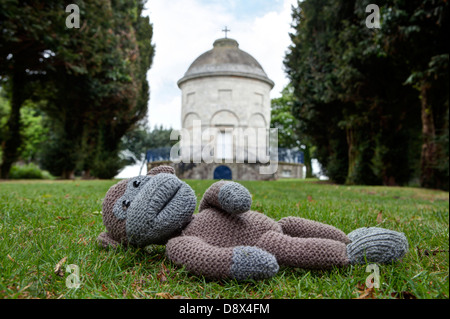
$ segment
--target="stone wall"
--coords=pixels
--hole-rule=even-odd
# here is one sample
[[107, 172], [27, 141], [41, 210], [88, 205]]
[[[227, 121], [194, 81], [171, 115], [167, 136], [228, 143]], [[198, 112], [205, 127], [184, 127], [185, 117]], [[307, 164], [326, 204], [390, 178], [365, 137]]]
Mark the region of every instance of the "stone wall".
[[216, 76], [204, 78], [194, 79], [182, 84], [182, 127], [186, 129], [191, 129], [193, 120], [202, 120], [202, 128], [209, 127], [214, 127], [222, 125], [230, 125], [234, 127], [264, 127], [268, 128], [270, 123], [270, 87], [267, 83], [253, 79], [234, 77]]
[[304, 164], [296, 163], [291, 163], [279, 162], [278, 165], [277, 175], [277, 179], [293, 178], [300, 179], [304, 178], [304, 174], [303, 170]]
[[209, 164], [205, 163], [173, 163], [169, 161], [163, 161], [159, 162], [152, 162], [148, 163], [148, 170], [159, 165], [169, 165], [175, 168], [176, 174], [180, 179], [207, 179], [211, 180], [214, 179], [214, 172], [216, 168], [222, 165], [226, 166], [231, 170], [232, 180], [275, 180], [279, 178], [303, 178], [303, 164], [293, 163], [278, 163], [278, 169], [276, 173], [272, 174], [260, 174], [260, 168], [263, 164], [251, 163], [213, 163]]

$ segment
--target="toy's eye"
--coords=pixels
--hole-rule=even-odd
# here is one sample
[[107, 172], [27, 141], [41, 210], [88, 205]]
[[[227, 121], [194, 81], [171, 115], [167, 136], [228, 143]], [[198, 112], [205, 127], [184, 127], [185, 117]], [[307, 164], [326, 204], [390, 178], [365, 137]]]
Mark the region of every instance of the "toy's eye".
[[138, 186], [142, 183], [139, 181], [135, 181], [134, 180], [133, 185], [135, 188], [140, 187]]

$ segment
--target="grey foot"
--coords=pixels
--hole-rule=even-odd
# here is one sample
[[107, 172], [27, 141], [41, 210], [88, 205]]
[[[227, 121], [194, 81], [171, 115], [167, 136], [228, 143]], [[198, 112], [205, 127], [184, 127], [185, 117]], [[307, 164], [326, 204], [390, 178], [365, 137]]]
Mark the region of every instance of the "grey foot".
[[231, 272], [231, 276], [237, 280], [256, 279], [260, 279], [269, 278], [275, 275], [279, 271], [279, 266], [275, 257], [271, 254], [261, 249], [250, 246], [238, 246], [233, 249]]
[[366, 227], [357, 229], [347, 235], [351, 242], [347, 246], [347, 254], [349, 259], [352, 264], [363, 264], [367, 262], [380, 263], [390, 263], [401, 259], [408, 252], [408, 241], [404, 234], [399, 232], [377, 227]]

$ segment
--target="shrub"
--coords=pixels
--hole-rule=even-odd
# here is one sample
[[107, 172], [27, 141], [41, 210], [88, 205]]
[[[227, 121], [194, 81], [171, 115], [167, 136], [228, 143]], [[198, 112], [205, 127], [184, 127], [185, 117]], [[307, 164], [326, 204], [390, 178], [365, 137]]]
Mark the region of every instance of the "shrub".
[[51, 179], [52, 177], [48, 172], [44, 171], [43, 171], [36, 165], [32, 163], [25, 165], [13, 165], [10, 171], [10, 178], [13, 179]]

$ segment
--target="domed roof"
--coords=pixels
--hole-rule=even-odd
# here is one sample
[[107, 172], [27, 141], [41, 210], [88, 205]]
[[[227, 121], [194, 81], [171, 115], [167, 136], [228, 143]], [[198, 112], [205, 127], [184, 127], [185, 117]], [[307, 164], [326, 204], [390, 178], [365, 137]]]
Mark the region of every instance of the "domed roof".
[[246, 52], [239, 49], [238, 41], [228, 38], [222, 38], [215, 41], [212, 49], [202, 54], [192, 63], [183, 77], [177, 82], [178, 86], [184, 82], [191, 79], [203, 77], [218, 76], [237, 76], [258, 79], [267, 83], [272, 87], [274, 86], [274, 82], [269, 79], [261, 66], [256, 59]]

